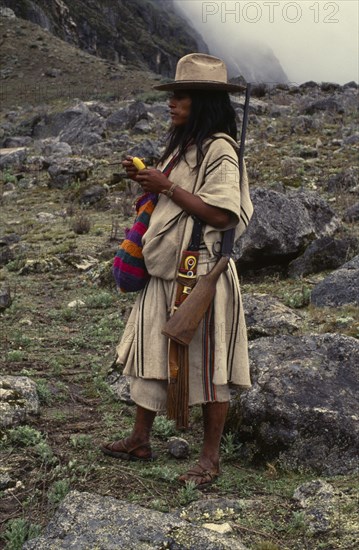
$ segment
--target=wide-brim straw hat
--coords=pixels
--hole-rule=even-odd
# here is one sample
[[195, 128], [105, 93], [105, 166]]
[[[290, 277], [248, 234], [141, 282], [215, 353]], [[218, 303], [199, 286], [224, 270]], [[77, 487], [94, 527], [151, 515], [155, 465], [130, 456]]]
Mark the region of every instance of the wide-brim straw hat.
[[246, 88], [242, 85], [228, 83], [227, 73], [227, 69], [224, 61], [216, 57], [210, 55], [199, 53], [193, 53], [185, 56], [180, 59], [177, 64], [176, 72], [174, 81], [159, 85], [153, 87], [156, 89], [168, 91], [181, 90], [221, 90], [231, 92], [242, 91]]

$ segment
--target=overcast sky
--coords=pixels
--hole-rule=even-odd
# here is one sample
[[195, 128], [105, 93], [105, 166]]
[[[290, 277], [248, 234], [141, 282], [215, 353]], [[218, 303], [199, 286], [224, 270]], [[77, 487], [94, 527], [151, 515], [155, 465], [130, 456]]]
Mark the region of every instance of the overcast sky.
[[[270, 47], [279, 60], [289, 80], [299, 84], [308, 80], [336, 82], [342, 84], [352, 80], [359, 81], [359, 40], [359, 4], [358, 0], [337, 0], [333, 2], [326, 0], [267, 0], [215, 1], [193, 0], [174, 0], [192, 21], [193, 25], [201, 33], [211, 52], [211, 44], [221, 43], [231, 57], [239, 43], [261, 42]], [[236, 57], [240, 64], [240, 50]]]

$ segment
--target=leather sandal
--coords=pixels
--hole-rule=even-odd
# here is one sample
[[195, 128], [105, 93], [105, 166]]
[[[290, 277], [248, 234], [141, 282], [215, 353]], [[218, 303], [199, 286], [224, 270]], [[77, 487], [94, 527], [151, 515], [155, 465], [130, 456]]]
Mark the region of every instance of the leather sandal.
[[124, 460], [131, 461], [153, 461], [155, 458], [152, 452], [151, 448], [149, 444], [140, 445], [133, 447], [128, 447], [126, 443], [126, 439], [110, 443], [100, 446], [100, 450], [105, 454], [112, 457], [117, 458]]
[[[196, 464], [193, 468], [189, 469], [186, 473], [179, 477], [179, 483], [185, 484], [188, 482], [194, 482], [197, 489], [201, 489], [210, 486], [219, 476], [219, 472], [214, 470], [209, 470], [203, 467], [199, 464]], [[187, 479], [183, 479], [184, 475], [189, 477]]]

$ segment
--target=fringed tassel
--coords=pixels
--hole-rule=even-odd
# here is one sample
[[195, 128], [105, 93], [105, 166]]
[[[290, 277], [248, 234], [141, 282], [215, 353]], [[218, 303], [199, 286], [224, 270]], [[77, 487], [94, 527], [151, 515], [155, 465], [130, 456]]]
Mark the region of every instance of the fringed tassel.
[[189, 424], [189, 373], [188, 350], [188, 346], [182, 346], [170, 340], [169, 360], [170, 374], [167, 402], [167, 418], [175, 420], [177, 429], [187, 429]]

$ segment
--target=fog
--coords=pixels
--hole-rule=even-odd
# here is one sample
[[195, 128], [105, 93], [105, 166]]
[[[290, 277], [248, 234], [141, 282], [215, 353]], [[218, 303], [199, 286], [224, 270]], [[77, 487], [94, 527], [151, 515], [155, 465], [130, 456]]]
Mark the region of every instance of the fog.
[[[332, 2], [325, 0], [300, 0], [294, 1], [284, 0], [228, 1], [174, 0], [175, 7], [185, 15], [207, 43], [210, 53], [224, 58], [228, 64], [231, 76], [244, 75], [247, 80], [268, 81], [282, 81], [286, 79], [281, 77], [280, 64], [288, 80], [293, 83], [299, 84], [308, 80], [344, 83], [352, 80], [359, 81], [359, 40], [359, 2], [355, 0], [339, 0]], [[252, 74], [248, 72], [248, 61], [254, 69]], [[280, 60], [276, 67], [275, 58]], [[273, 56], [270, 62], [271, 52]]]

